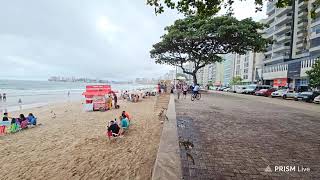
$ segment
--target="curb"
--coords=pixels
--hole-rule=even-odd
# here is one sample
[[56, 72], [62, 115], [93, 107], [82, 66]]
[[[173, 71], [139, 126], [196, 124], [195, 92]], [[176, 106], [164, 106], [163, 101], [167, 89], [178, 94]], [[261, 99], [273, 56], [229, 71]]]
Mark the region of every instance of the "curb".
[[178, 136], [177, 129], [176, 114], [175, 107], [174, 96], [175, 95], [171, 94], [167, 112], [168, 121], [165, 121], [162, 132], [161, 137], [156, 159], [153, 170], [152, 176], [152, 180], [176, 180], [181, 179], [182, 175], [181, 166], [180, 151], [178, 143]]

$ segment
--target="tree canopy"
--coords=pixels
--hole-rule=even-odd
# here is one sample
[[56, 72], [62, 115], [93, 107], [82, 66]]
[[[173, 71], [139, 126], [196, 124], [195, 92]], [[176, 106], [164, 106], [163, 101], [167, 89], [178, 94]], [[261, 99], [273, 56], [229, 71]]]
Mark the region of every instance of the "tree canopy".
[[[197, 83], [196, 76], [197, 71], [206, 65], [216, 62], [220, 62], [224, 59], [219, 55], [233, 53], [244, 54], [248, 51], [260, 52], [264, 51], [269, 42], [267, 39], [262, 38], [262, 34], [257, 31], [264, 29], [264, 25], [253, 21], [251, 18], [245, 19], [240, 21], [235, 18], [230, 16], [210, 17], [205, 18], [196, 16], [190, 16], [183, 19], [176, 20], [174, 24], [165, 28], [166, 32], [161, 38], [160, 42], [154, 44], [152, 49], [150, 52], [151, 58], [155, 59], [155, 62], [161, 64], [167, 64], [180, 67], [184, 73], [192, 75], [194, 83]], [[184, 64], [191, 63], [195, 68], [191, 71], [185, 68]]]
[[[232, 14], [232, 6], [235, 1], [233, 0], [147, 0], [147, 4], [154, 7], [155, 8], [155, 12], [156, 14], [160, 14], [164, 12], [164, 8], [166, 7], [172, 9], [176, 9], [181, 13], [182, 13], [187, 16], [191, 15], [210, 16], [214, 15], [222, 9], [222, 7], [227, 7]], [[278, 0], [276, 4], [276, 6], [280, 8], [289, 6], [292, 4], [293, 0]], [[256, 6], [256, 11], [261, 11], [262, 9], [263, 3], [265, 3], [269, 0], [255, 0], [254, 2]], [[312, 11], [311, 16], [315, 16], [315, 9], [320, 7], [320, 0], [315, 0]], [[245, 0], [240, 0], [243, 1], [247, 1]]]
[[230, 83], [232, 85], [240, 85], [242, 82], [242, 78], [239, 76], [235, 76], [237, 77], [233, 77]]
[[309, 85], [309, 86], [315, 88], [320, 87], [320, 60], [319, 60], [313, 65], [312, 69], [306, 72], [309, 77], [310, 80]]

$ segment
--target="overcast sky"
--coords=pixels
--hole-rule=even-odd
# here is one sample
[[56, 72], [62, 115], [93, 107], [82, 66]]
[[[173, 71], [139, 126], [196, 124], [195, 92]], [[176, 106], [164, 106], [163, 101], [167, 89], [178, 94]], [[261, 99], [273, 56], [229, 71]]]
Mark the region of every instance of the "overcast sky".
[[[149, 51], [154, 43], [158, 41], [160, 36], [164, 33], [163, 28], [173, 23], [180, 16], [174, 11], [167, 11], [164, 15], [155, 16], [152, 8], [145, 5], [145, 0], [47, 0], [0, 0], [0, 79], [23, 79], [44, 80], [51, 76], [57, 75], [120, 80], [127, 80], [139, 77], [157, 77], [167, 72], [171, 67], [155, 64], [149, 56]], [[235, 4], [235, 14], [237, 18], [241, 19], [252, 16], [256, 21], [265, 17], [264, 12], [255, 13], [253, 0], [247, 0], [247, 2]]]

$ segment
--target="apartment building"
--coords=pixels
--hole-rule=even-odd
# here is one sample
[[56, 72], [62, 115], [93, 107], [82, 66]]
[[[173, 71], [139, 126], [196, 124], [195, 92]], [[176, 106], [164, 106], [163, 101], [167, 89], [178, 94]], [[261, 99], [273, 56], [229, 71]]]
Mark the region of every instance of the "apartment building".
[[258, 69], [261, 69], [261, 62], [263, 58], [263, 55], [260, 53], [248, 52], [244, 55], [235, 54], [234, 65], [234, 72], [233, 77], [241, 77], [244, 84], [251, 84], [259, 82], [258, 75]]
[[262, 76], [263, 82], [277, 87], [284, 86], [301, 89], [308, 86], [308, 79], [305, 71], [311, 67], [317, 59], [320, 54], [320, 9], [315, 10], [317, 14], [315, 19], [311, 19], [310, 13], [313, 6], [314, 0], [307, 1], [303, 0], [294, 0], [291, 6], [284, 8], [276, 8], [276, 1], [269, 1], [267, 5], [267, 12], [268, 17], [265, 21], [269, 26], [269, 28], [265, 29], [265, 38], [272, 39], [274, 43], [268, 47], [263, 60], [263, 71]]

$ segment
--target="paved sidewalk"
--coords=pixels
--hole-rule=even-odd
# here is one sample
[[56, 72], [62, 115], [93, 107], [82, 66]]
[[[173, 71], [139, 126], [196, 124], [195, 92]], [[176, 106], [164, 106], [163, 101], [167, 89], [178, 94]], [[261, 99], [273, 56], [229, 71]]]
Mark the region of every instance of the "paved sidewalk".
[[[302, 110], [272, 103], [264, 103], [263, 101], [251, 99], [244, 96], [240, 97], [223, 94], [203, 94], [201, 101], [190, 102], [190, 96], [186, 99], [176, 100], [176, 105], [178, 132], [180, 145], [182, 174], [185, 179], [292, 179], [320, 179], [320, 117], [315, 114], [311, 115]], [[276, 166], [292, 166], [287, 168], [292, 172], [275, 172]], [[310, 172], [298, 172], [298, 168], [310, 168]], [[269, 165], [271, 172], [264, 172]]]

